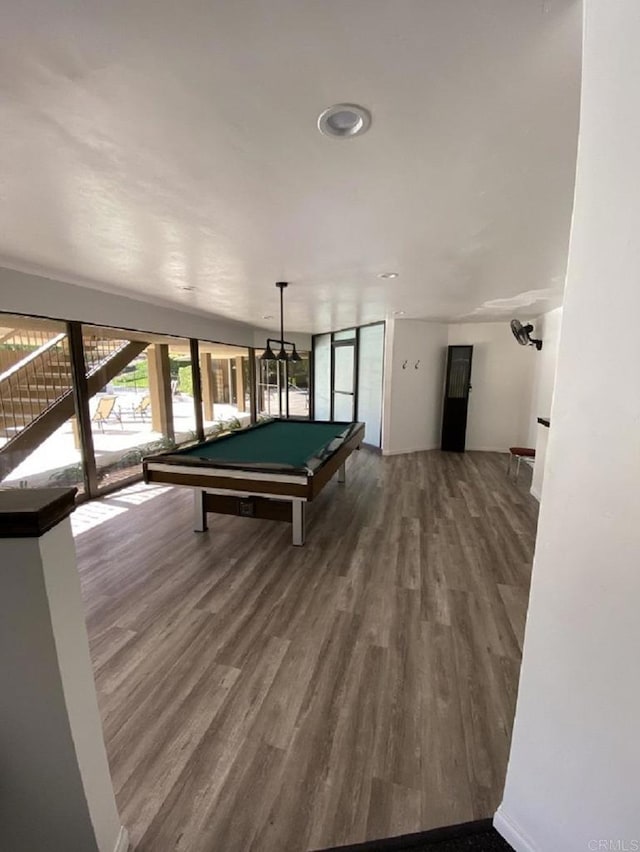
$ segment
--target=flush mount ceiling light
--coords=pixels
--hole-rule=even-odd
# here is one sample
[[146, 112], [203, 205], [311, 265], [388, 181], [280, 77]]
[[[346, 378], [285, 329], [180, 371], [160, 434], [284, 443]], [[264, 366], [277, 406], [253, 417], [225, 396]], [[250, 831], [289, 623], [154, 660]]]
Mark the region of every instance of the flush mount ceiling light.
[[399, 277], [399, 273], [395, 272], [386, 272], [378, 274], [378, 278], [387, 280], [390, 279], [394, 279]]
[[322, 112], [319, 117], [317, 123], [318, 128], [322, 134], [338, 138], [350, 138], [365, 133], [371, 125], [371, 113], [361, 106], [353, 104], [338, 104], [330, 107]]

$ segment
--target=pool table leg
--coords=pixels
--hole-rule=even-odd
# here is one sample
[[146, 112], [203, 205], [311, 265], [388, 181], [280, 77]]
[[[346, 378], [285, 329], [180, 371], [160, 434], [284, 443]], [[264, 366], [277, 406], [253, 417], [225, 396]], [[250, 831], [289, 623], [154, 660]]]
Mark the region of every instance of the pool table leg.
[[345, 483], [346, 481], [346, 460], [340, 467], [338, 471], [338, 482], [341, 483]]
[[204, 532], [208, 529], [207, 520], [207, 515], [204, 503], [205, 491], [202, 489], [194, 488], [194, 531]]
[[293, 545], [298, 546], [304, 545], [305, 537], [305, 502], [301, 500], [292, 500], [292, 541]]

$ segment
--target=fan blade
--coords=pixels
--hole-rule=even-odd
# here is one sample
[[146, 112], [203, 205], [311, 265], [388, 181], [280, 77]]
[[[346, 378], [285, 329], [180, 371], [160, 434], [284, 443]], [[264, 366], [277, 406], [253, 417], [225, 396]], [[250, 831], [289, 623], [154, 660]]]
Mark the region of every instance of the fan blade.
[[523, 327], [519, 320], [515, 319], [512, 319], [510, 325], [513, 334], [516, 339], [520, 345], [527, 345], [528, 343], [527, 335], [523, 328]]

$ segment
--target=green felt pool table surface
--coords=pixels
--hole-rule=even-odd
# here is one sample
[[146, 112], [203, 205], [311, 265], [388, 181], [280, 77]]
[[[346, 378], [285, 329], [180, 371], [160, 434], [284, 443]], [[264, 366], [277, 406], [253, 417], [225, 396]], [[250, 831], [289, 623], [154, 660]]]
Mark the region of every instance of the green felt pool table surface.
[[290, 465], [297, 468], [302, 467], [311, 459], [321, 454], [330, 443], [349, 428], [349, 423], [296, 421], [273, 421], [252, 429], [242, 430], [223, 438], [206, 441], [198, 445], [173, 452], [177, 455], [207, 460], [250, 464], [254, 463], [284, 465]]

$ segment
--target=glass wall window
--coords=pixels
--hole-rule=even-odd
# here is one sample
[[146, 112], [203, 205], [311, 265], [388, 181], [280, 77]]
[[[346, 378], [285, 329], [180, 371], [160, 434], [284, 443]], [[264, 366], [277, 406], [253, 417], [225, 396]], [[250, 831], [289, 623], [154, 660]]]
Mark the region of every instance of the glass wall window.
[[365, 423], [365, 443], [377, 447], [381, 447], [381, 429], [383, 386], [384, 342], [385, 328], [383, 323], [364, 327], [359, 330], [358, 343], [358, 394], [356, 419]]
[[82, 334], [89, 400], [90, 420], [99, 491], [140, 474], [142, 458], [147, 454], [193, 440], [196, 436], [196, 426], [189, 340], [87, 325]]
[[[202, 435], [243, 427], [251, 423], [257, 391], [260, 413], [278, 416], [309, 417], [310, 353], [300, 352], [301, 360], [293, 363], [256, 362], [254, 349], [138, 331], [0, 313], [0, 483], [5, 486], [75, 485], [90, 498], [140, 476], [145, 455], [191, 441]], [[200, 397], [196, 392], [194, 373], [200, 376]]]
[[284, 415], [284, 405], [283, 396], [281, 392], [283, 381], [279, 362], [271, 360], [263, 361], [258, 353], [256, 357], [257, 412], [259, 417], [280, 417], [281, 406]]
[[245, 348], [213, 343], [206, 341], [199, 341], [199, 353], [203, 414], [203, 422], [205, 434], [212, 435], [231, 429], [245, 428], [251, 422], [251, 395], [249, 361], [249, 350]]
[[355, 339], [356, 335], [356, 329], [352, 328], [336, 332], [333, 333], [333, 342], [346, 341], [350, 341]]
[[381, 446], [382, 388], [385, 323], [377, 324], [314, 336], [314, 419], [323, 420], [348, 421], [359, 420], [366, 424], [365, 442], [374, 446]]
[[263, 352], [259, 351], [256, 358], [257, 412], [260, 417], [274, 417], [309, 418], [310, 414], [309, 398], [310, 394], [310, 354], [304, 351], [298, 352], [301, 360], [296, 362], [263, 361], [260, 356]]
[[354, 390], [355, 375], [354, 364], [354, 355], [355, 343], [351, 344], [336, 346], [334, 353], [334, 392], [353, 394]]
[[314, 336], [314, 407], [313, 416], [315, 420], [331, 420], [331, 358], [332, 336], [330, 333]]
[[55, 485], [73, 485], [83, 490], [83, 456], [75, 414], [70, 348], [66, 324], [61, 322], [0, 313], [0, 482], [7, 487], [41, 487]]
[[288, 406], [288, 416], [295, 418], [310, 418], [309, 398], [310, 394], [310, 354], [302, 350], [299, 354], [301, 361], [288, 362], [286, 366]]
[[197, 439], [197, 434], [192, 365], [190, 347], [190, 341], [186, 339], [172, 339], [167, 339], [167, 344], [169, 363], [172, 417], [175, 441], [178, 445]]

